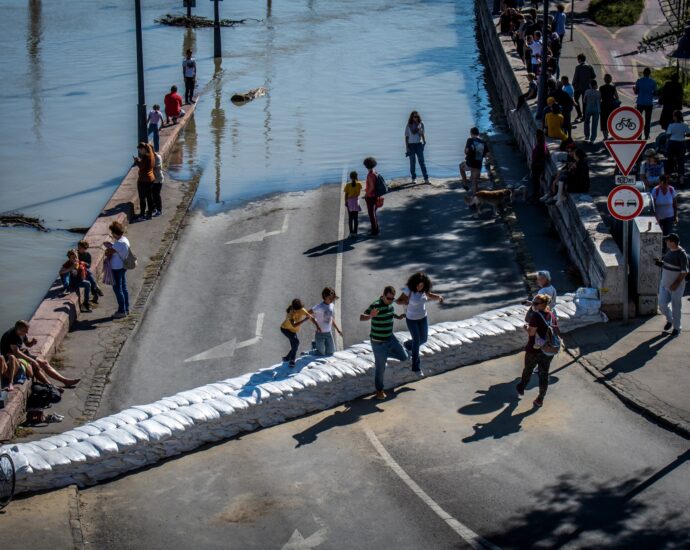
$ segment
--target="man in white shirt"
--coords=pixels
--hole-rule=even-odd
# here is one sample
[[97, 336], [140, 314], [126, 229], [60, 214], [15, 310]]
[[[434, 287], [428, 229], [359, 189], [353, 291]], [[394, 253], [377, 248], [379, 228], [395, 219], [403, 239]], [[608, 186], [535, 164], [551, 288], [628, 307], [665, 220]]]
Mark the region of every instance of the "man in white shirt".
[[662, 267], [662, 271], [659, 295], [659, 309], [666, 319], [666, 323], [664, 327], [664, 332], [673, 329], [671, 335], [678, 336], [681, 330], [681, 319], [682, 299], [686, 285], [685, 281], [688, 273], [688, 257], [686, 252], [679, 244], [679, 238], [677, 234], [671, 233], [664, 237], [668, 249], [663, 257], [655, 262]]
[[196, 74], [196, 62], [192, 55], [192, 50], [188, 49], [186, 52], [186, 56], [183, 62], [183, 74], [185, 86], [185, 96], [184, 98], [185, 104], [196, 103], [193, 98], [195, 86]]
[[332, 331], [333, 327], [342, 337], [342, 333], [334, 319], [334, 313], [335, 309], [334, 302], [338, 297], [332, 287], [325, 287], [322, 292], [322, 297], [323, 301], [309, 310], [309, 312], [314, 318], [318, 326], [318, 330], [315, 336], [315, 348], [318, 355], [327, 356], [333, 355], [335, 351], [335, 346]]

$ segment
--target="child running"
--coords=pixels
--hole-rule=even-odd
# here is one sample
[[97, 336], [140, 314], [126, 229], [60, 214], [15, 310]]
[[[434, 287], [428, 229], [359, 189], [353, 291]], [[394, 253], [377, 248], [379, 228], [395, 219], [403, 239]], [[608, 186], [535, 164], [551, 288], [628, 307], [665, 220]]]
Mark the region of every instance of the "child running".
[[283, 362], [289, 361], [289, 368], [295, 368], [295, 361], [299, 347], [299, 340], [297, 336], [301, 326], [306, 321], [310, 319], [315, 326], [318, 334], [320, 329], [318, 324], [314, 318], [304, 307], [301, 299], [294, 299], [286, 311], [286, 317], [280, 328], [281, 332], [288, 338], [291, 348], [288, 354], [282, 358]]
[[361, 209], [358, 201], [362, 188], [362, 183], [358, 179], [358, 174], [355, 170], [350, 173], [350, 182], [346, 184], [344, 189], [346, 208], [347, 206], [348, 215], [349, 237], [352, 238], [356, 238], [358, 230], [358, 214]]

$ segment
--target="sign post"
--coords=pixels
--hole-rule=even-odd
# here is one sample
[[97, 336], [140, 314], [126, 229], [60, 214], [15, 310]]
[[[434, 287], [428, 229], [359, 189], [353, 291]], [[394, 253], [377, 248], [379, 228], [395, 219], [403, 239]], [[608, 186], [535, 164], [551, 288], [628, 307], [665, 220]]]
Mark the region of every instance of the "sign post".
[[623, 221], [623, 264], [624, 268], [623, 291], [624, 300], [623, 305], [623, 320], [626, 324], [628, 320], [628, 256], [629, 222], [640, 214], [643, 208], [644, 203], [642, 195], [634, 186], [628, 185], [618, 185], [609, 193], [607, 201], [608, 209], [611, 215], [615, 218]]

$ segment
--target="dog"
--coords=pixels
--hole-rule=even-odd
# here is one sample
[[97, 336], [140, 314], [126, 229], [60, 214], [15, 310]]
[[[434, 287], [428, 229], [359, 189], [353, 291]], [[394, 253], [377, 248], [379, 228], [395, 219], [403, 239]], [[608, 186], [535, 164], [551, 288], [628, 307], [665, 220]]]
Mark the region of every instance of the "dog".
[[239, 106], [243, 105], [255, 99], [266, 95], [268, 90], [264, 87], [260, 87], [248, 91], [244, 93], [240, 94], [234, 94], [231, 98], [231, 102], [236, 105]]
[[486, 191], [488, 190], [479, 191], [473, 196], [464, 195], [464, 202], [469, 206], [475, 205], [477, 207], [475, 213], [474, 217], [478, 218], [483, 206], [486, 204], [493, 208], [493, 216], [496, 217], [499, 207], [501, 211], [506, 203], [512, 204], [512, 197], [513, 193], [511, 189], [504, 189], [500, 190]]

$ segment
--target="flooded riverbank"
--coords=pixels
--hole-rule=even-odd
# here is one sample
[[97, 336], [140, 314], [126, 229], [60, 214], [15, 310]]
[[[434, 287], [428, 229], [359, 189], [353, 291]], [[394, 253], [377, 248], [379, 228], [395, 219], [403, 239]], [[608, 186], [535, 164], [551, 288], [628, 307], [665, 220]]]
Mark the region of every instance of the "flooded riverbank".
[[[177, 180], [201, 173], [196, 205], [209, 213], [267, 193], [315, 187], [327, 181], [339, 181], [344, 171], [362, 170], [361, 158], [376, 155], [382, 172], [390, 178], [407, 174], [402, 133], [410, 110], [419, 109], [425, 120], [429, 142], [426, 153], [431, 176], [453, 176], [470, 126], [488, 127], [489, 110], [475, 38], [472, 2], [409, 0], [405, 2], [358, 0], [345, 4], [333, 1], [241, 1], [221, 4], [222, 17], [261, 19], [223, 31], [223, 65], [213, 65], [211, 29], [187, 30], [156, 25], [153, 20], [171, 10], [169, 1], [143, 1], [147, 104], [159, 103], [172, 82], [181, 86], [181, 51], [193, 47], [198, 61], [200, 83], [210, 82], [168, 168]], [[90, 224], [125, 172], [136, 141], [136, 85], [132, 2], [123, 1], [54, 3], [32, 0], [1, 5], [0, 29], [10, 45], [6, 56], [18, 78], [8, 80], [2, 90], [1, 209], [43, 218], [47, 227], [59, 229]], [[25, 229], [0, 229], [0, 323], [29, 315], [46, 290], [75, 235], [59, 230], [44, 234]], [[260, 86], [268, 88], [268, 95], [238, 108], [230, 102], [230, 95]], [[198, 5], [197, 15], [210, 15], [212, 3]]]

